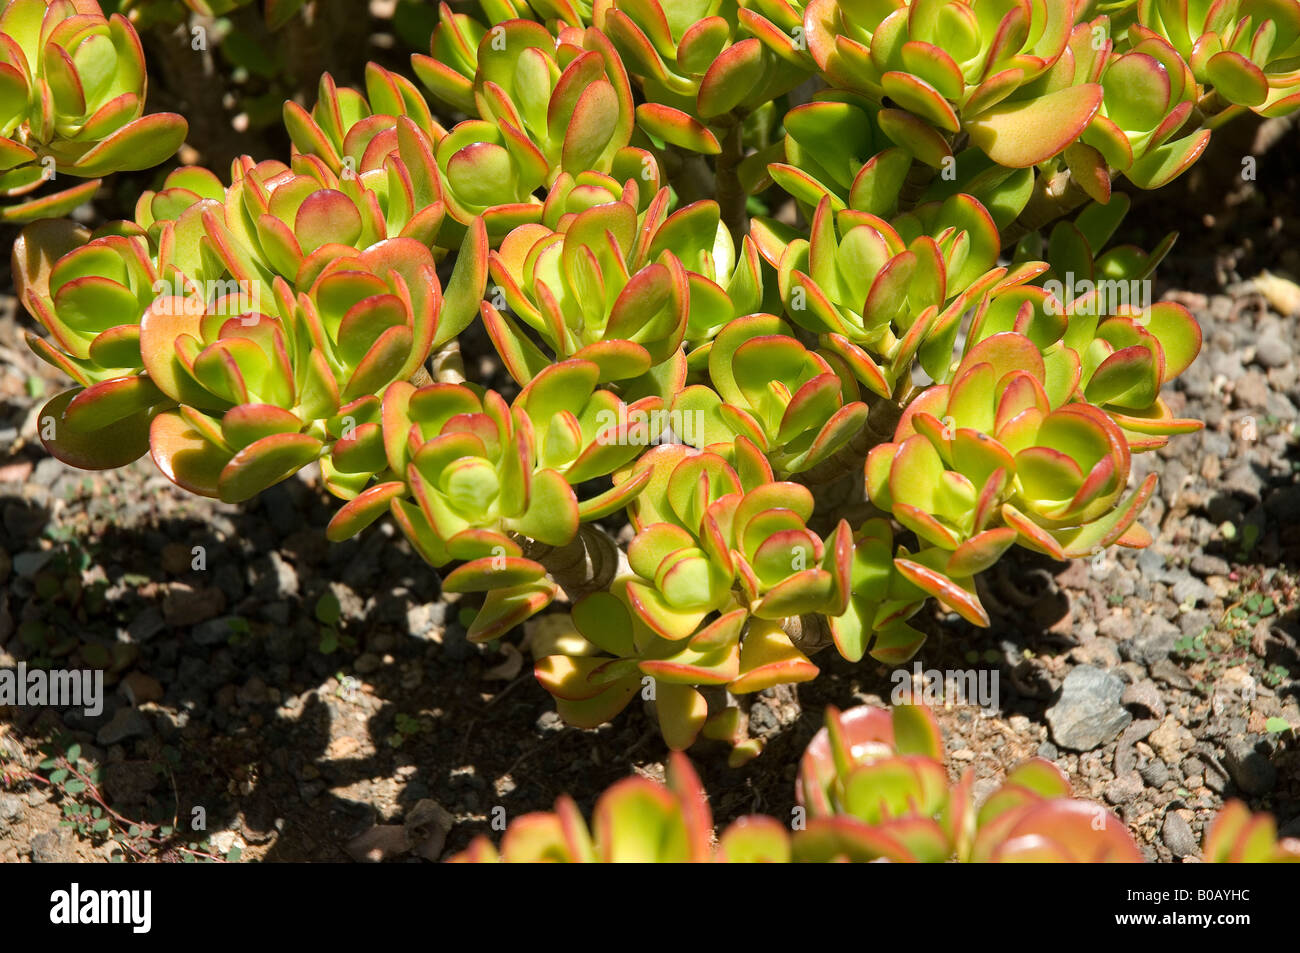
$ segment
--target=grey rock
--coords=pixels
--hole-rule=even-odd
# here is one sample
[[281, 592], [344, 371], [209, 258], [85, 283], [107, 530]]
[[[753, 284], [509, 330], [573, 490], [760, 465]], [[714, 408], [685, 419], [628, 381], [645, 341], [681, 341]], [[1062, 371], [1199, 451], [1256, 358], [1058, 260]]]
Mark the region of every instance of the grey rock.
[[1168, 658], [1181, 634], [1178, 628], [1162, 616], [1148, 615], [1143, 618], [1139, 624], [1138, 633], [1130, 642], [1121, 646], [1122, 653], [1128, 659], [1150, 666], [1162, 659]]
[[1206, 772], [1204, 780], [1207, 788], [1216, 793], [1221, 795], [1226, 791], [1228, 779], [1215, 770], [1211, 770]]
[[283, 559], [277, 550], [271, 549], [265, 556], [255, 561], [250, 570], [250, 581], [256, 594], [266, 597], [284, 599], [298, 594], [299, 584], [297, 573], [292, 564]]
[[8, 793], [0, 794], [0, 826], [16, 818], [21, 815], [23, 807], [23, 803], [21, 798], [13, 794]]
[[127, 628], [127, 632], [133, 641], [139, 643], [147, 642], [166, 628], [161, 610], [156, 606], [148, 606], [135, 616]]
[[1130, 772], [1117, 777], [1105, 785], [1104, 796], [1108, 802], [1117, 805], [1127, 804], [1134, 800], [1144, 792], [1144, 784], [1140, 776], [1134, 772]]
[[392, 859], [408, 851], [408, 843], [404, 828], [400, 825], [377, 825], [352, 840], [345, 847], [345, 851], [358, 863], [377, 863]]
[[1256, 499], [1260, 496], [1263, 484], [1262, 478], [1253, 466], [1247, 463], [1230, 468], [1224, 475], [1220, 484], [1222, 489]]
[[1125, 742], [1123, 734], [1120, 740], [1116, 745], [1113, 761], [1113, 771], [1116, 776], [1122, 776], [1134, 772], [1137, 764], [1137, 754], [1133, 746]]
[[1108, 615], [1098, 625], [1098, 635], [1117, 641], [1124, 641], [1132, 635], [1133, 629], [1132, 619], [1124, 614]]
[[1258, 750], [1255, 744], [1244, 738], [1237, 738], [1227, 743], [1224, 764], [1238, 788], [1245, 793], [1257, 795], [1268, 793], [1277, 785], [1277, 769], [1265, 754]]
[[1180, 614], [1178, 624], [1183, 636], [1194, 636], [1200, 634], [1213, 624], [1211, 618], [1207, 612], [1200, 610], [1194, 610]]
[[1149, 547], [1140, 551], [1137, 561], [1138, 569], [1144, 577], [1157, 581], [1164, 581], [1169, 572], [1165, 567], [1165, 557], [1153, 547]]
[[443, 625], [445, 619], [446, 605], [440, 602], [419, 604], [409, 607], [406, 612], [406, 619], [409, 633], [416, 638], [428, 638], [435, 630]]
[[21, 578], [31, 578], [48, 564], [55, 554], [53, 550], [22, 552], [13, 557], [12, 564], [14, 572]]
[[1217, 351], [1210, 355], [1210, 365], [1215, 374], [1224, 376], [1229, 380], [1235, 380], [1244, 374], [1244, 367], [1241, 359], [1241, 355], [1237, 350]]
[[122, 743], [129, 740], [148, 738], [152, 733], [152, 726], [148, 718], [139, 710], [127, 707], [119, 709], [109, 722], [99, 729], [96, 735], [96, 741], [99, 745], [106, 746]]
[[1158, 687], [1149, 679], [1135, 683], [1124, 690], [1121, 700], [1125, 706], [1136, 707], [1144, 709], [1157, 719], [1162, 719], [1167, 711]]
[[1192, 683], [1183, 670], [1169, 658], [1162, 658], [1149, 665], [1149, 670], [1153, 678], [1157, 679], [1173, 687], [1185, 690], [1192, 688]]
[[1222, 459], [1227, 459], [1233, 455], [1233, 444], [1226, 433], [1206, 428], [1200, 434], [1202, 457], [1213, 456]]
[[29, 847], [32, 863], [63, 863], [71, 861], [72, 857], [67, 855], [70, 837], [66, 828], [34, 835], [31, 839]]
[[366, 619], [365, 602], [352, 588], [341, 582], [334, 581], [329, 584], [330, 590], [338, 601], [339, 605], [340, 617], [345, 620], [356, 622], [362, 622]]
[[1237, 406], [1258, 409], [1263, 409], [1267, 407], [1270, 392], [1268, 381], [1265, 375], [1259, 371], [1252, 369], [1233, 381], [1233, 391]]
[[1125, 684], [1115, 675], [1090, 666], [1079, 666], [1072, 670], [1063, 681], [1061, 699], [1045, 712], [1053, 740], [1058, 746], [1075, 751], [1090, 751], [1116, 737], [1131, 722], [1132, 716], [1119, 704]]
[[1180, 605], [1194, 605], [1201, 604], [1208, 605], [1214, 600], [1214, 592], [1208, 585], [1199, 579], [1189, 575], [1180, 580], [1173, 585], [1172, 594], [1176, 603]]
[[192, 628], [190, 635], [191, 640], [196, 644], [202, 646], [212, 646], [224, 644], [235, 630], [232, 625], [237, 619], [233, 616], [224, 616], [198, 624]]
[[1174, 855], [1179, 858], [1199, 856], [1199, 848], [1195, 838], [1189, 826], [1182, 816], [1175, 812], [1171, 811], [1166, 814], [1162, 828], [1162, 838], [1165, 844]]
[[1120, 739], [1120, 744], [1128, 746], [1145, 739], [1150, 736], [1161, 723], [1157, 718], [1134, 720], [1124, 731]]
[[37, 464], [32, 475], [31, 479], [35, 484], [48, 487], [54, 483], [56, 479], [67, 474], [67, 467], [55, 458], [44, 458]]
[[353, 665], [354, 670], [357, 674], [364, 675], [370, 674], [378, 670], [382, 665], [381, 659], [373, 653], [366, 652], [357, 657]]
[[1071, 660], [1079, 664], [1092, 665], [1105, 669], [1114, 668], [1120, 664], [1120, 656], [1115, 643], [1108, 639], [1099, 638], [1075, 647], [1071, 650], [1070, 655]]
[[1273, 333], [1269, 333], [1262, 336], [1256, 343], [1256, 361], [1265, 368], [1282, 368], [1292, 360], [1292, 350], [1289, 344]]
[[1296, 416], [1296, 408], [1289, 398], [1283, 394], [1270, 391], [1266, 398], [1265, 407], [1268, 414], [1282, 422], [1294, 420]]
[[440, 857], [448, 835], [455, 823], [453, 816], [438, 803], [431, 799], [422, 799], [415, 804], [405, 819], [404, 828], [408, 849], [413, 853], [427, 860], [436, 862]]
[[1168, 781], [1170, 776], [1168, 767], [1163, 760], [1156, 758], [1141, 767], [1139, 773], [1147, 784], [1151, 787], [1159, 789]]
[[1149, 736], [1160, 723], [1156, 718], [1133, 721], [1124, 731], [1116, 744], [1114, 759], [1114, 773], [1118, 776], [1132, 772], [1136, 766], [1137, 755], [1134, 747], [1137, 742]]

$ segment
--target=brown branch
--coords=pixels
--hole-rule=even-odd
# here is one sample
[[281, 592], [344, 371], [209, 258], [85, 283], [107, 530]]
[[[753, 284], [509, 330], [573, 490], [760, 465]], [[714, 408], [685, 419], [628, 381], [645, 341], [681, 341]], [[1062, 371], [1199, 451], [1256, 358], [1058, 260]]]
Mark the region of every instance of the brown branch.
[[833, 644], [833, 639], [827, 618], [818, 612], [803, 615], [787, 617], [781, 621], [782, 629], [796, 647], [807, 656], [812, 656]]
[[728, 229], [738, 250], [748, 229], [747, 200], [748, 196], [740, 181], [739, 168], [744, 156], [743, 131], [742, 123], [737, 119], [726, 131], [722, 138], [722, 152], [717, 158], [715, 179], [716, 185], [716, 196], [720, 209], [722, 222]]
[[1043, 227], [1077, 209], [1089, 200], [1088, 194], [1074, 182], [1068, 170], [1064, 169], [1053, 174], [1038, 173], [1030, 199], [1018, 217], [1002, 233], [1002, 248], [1007, 249], [1013, 247], [1022, 237]]
[[582, 524], [575, 538], [564, 546], [552, 547], [527, 538], [520, 539], [524, 556], [542, 564], [550, 576], [564, 591], [570, 602], [574, 602], [591, 593], [608, 590], [615, 578], [630, 571], [625, 554], [620, 546], [602, 529], [591, 524]]

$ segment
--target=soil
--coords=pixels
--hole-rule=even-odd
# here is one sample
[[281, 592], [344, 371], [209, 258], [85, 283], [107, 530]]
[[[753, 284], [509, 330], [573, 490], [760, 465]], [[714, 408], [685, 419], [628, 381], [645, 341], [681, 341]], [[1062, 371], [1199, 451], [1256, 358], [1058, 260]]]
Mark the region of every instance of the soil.
[[[21, 778], [42, 759], [41, 746], [79, 744], [84, 770], [98, 767], [105, 803], [124, 818], [188, 828], [201, 807], [205, 831], [171, 835], [144, 850], [146, 860], [184, 860], [186, 845], [222, 856], [238, 847], [243, 861], [348, 861], [348, 845], [377, 825], [401, 825], [423, 800], [437, 801], [455, 820], [440, 854], [458, 851], [499, 819], [548, 808], [567, 791], [587, 813], [603, 788], [632, 772], [661, 778], [666, 751], [651, 718], [636, 706], [595, 732], [565, 727], [517, 649], [522, 630], [491, 647], [467, 643], [459, 606], [389, 524], [342, 545], [325, 542], [331, 502], [306, 472], [236, 509], [176, 490], [146, 459], [120, 471], [83, 474], [50, 459], [35, 438], [39, 407], [66, 384], [29, 352], [21, 337], [34, 323], [5, 296], [0, 311], [0, 669], [45, 656], [64, 666], [110, 665], [103, 714], [30, 707], [0, 710], [0, 861], [109, 860], [123, 849], [104, 835], [59, 825], [70, 802], [95, 803]], [[1175, 253], [1160, 269], [1157, 292], [1191, 307], [1205, 330], [1203, 355], [1168, 391], [1175, 413], [1204, 420], [1207, 428], [1135, 461], [1135, 480], [1155, 469], [1162, 480], [1142, 520], [1156, 538], [1152, 547], [1064, 565], [1024, 554], [1009, 557], [981, 583], [993, 623], [984, 631], [934, 609], [920, 621], [930, 635], [918, 659], [925, 670], [982, 669], [998, 675], [999, 699], [990, 710], [951, 704], [938, 708], [953, 775], [970, 768], [984, 794], [1017, 762], [1036, 755], [1053, 760], [1069, 775], [1077, 795], [1104, 801], [1121, 815], [1150, 860], [1195, 859], [1205, 823], [1229, 796], [1275, 814], [1284, 833], [1300, 835], [1299, 658], [1300, 489], [1295, 441], [1300, 385], [1294, 319], [1282, 295], [1254, 281], [1263, 271], [1300, 277], [1300, 133], [1294, 128], [1267, 150], [1250, 144], [1257, 127], [1246, 124], [1216, 164], [1198, 168], [1179, 185], [1135, 204], [1133, 240], [1148, 248], [1170, 227], [1184, 232]], [[825, 706], [888, 702], [897, 679], [878, 663], [848, 664], [831, 652], [818, 655], [819, 679], [751, 697], [750, 726], [767, 744], [758, 760], [731, 770], [720, 748], [692, 749], [718, 824], [755, 810], [789, 818], [798, 756], [821, 722]], [[1099, 705], [1109, 723], [1104, 741], [1069, 751], [1068, 708]], [[1243, 182], [1238, 157], [1253, 147], [1257, 178]], [[1062, 683], [1074, 670], [1081, 693], [1062, 700]], [[382, 856], [418, 861], [398, 845]]]

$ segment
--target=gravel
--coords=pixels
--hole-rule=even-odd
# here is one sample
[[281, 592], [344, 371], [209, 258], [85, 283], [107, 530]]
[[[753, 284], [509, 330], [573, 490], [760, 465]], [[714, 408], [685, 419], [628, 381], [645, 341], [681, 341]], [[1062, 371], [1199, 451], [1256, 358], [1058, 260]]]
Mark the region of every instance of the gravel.
[[1248, 739], [1238, 738], [1230, 741], [1227, 746], [1224, 764], [1238, 788], [1246, 794], [1255, 795], [1265, 794], [1273, 790], [1277, 783], [1277, 770], [1265, 753], [1258, 749], [1262, 746]]
[[1199, 856], [1199, 846], [1186, 820], [1179, 814], [1175, 812], [1169, 812], [1165, 816], [1161, 832], [1163, 842], [1175, 857], [1181, 858]]
[[1123, 681], [1115, 675], [1090, 666], [1078, 666], [1065, 677], [1059, 701], [1046, 711], [1046, 716], [1053, 739], [1058, 746], [1075, 751], [1090, 751], [1115, 738], [1131, 721], [1132, 717], [1119, 703], [1125, 687]]
[[152, 727], [148, 718], [141, 712], [133, 708], [122, 708], [96, 733], [96, 743], [105, 746], [112, 745], [135, 739], [148, 738], [152, 733]]

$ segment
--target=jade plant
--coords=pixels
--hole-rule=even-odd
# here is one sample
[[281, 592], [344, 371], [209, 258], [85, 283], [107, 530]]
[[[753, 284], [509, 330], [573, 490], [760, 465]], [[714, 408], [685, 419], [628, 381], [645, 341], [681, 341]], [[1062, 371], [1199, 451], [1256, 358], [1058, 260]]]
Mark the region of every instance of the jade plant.
[[[171, 158], [185, 139], [186, 120], [173, 113], [144, 114], [147, 76], [139, 35], [125, 18], [116, 13], [106, 19], [95, 0], [3, 0], [0, 4], [0, 195], [5, 201], [0, 221], [24, 221], [65, 215], [92, 196], [106, 173], [150, 168]], [[42, 185], [63, 175], [88, 181], [30, 198]]]
[[[1103, 805], [1072, 797], [1069, 781], [1053, 763], [1037, 757], [1010, 769], [999, 786], [980, 799], [975, 796], [973, 770], [967, 768], [956, 783], [950, 783], [939, 726], [929, 707], [903, 704], [888, 710], [867, 705], [840, 712], [832, 707], [801, 757], [795, 792], [796, 806], [789, 823], [764, 815], [743, 816], [716, 833], [706, 795], [687, 757], [675, 751], [668, 762], [665, 783], [637, 775], [612, 785], [597, 800], [590, 827], [570, 796], [558, 798], [553, 812], [536, 812], [516, 818], [507, 827], [498, 848], [483, 834], [448, 860], [457, 863], [818, 863], [829, 862], [948, 863], [1142, 863], [1144, 856], [1120, 820]], [[1207, 828], [1202, 859], [1220, 863], [1300, 862], [1300, 841], [1276, 838], [1276, 821], [1266, 813], [1252, 814], [1241, 801], [1229, 801]]]
[[1300, 839], [1289, 837], [1278, 840], [1276, 820], [1266, 812], [1254, 813], [1240, 800], [1232, 800], [1227, 802], [1208, 827], [1205, 836], [1202, 853], [1204, 861], [1216, 863], [1259, 863], [1300, 862]]
[[968, 767], [956, 784], [949, 783], [939, 726], [931, 710], [923, 706], [898, 705], [889, 710], [864, 705], [841, 713], [833, 707], [827, 709], [824, 727], [814, 736], [802, 758], [797, 783], [797, 801], [808, 813], [806, 829], [796, 837], [796, 855], [808, 860], [834, 860], [916, 862], [1142, 862], [1142, 855], [1121, 821], [1100, 805], [1072, 798], [1069, 781], [1053, 763], [1036, 757], [1009, 770], [1001, 786], [977, 804], [974, 794], [974, 773]]
[[[146, 454], [182, 489], [237, 504], [305, 468], [341, 504], [326, 533], [341, 541], [388, 517], [471, 611], [469, 639], [491, 643], [545, 609], [558, 625], [532, 641], [536, 675], [571, 724], [594, 728], [634, 702], [649, 702], [671, 748], [722, 739], [737, 762], [756, 754], [737, 696], [816, 677], [819, 651], [899, 665], [922, 648], [929, 600], [979, 626], [990, 623], [976, 580], [1014, 546], [1067, 559], [1151, 542], [1139, 519], [1157, 478], [1135, 479], [1133, 458], [1201, 425], [1178, 417], [1161, 390], [1198, 356], [1201, 330], [1183, 306], [1149, 299], [1151, 275], [1175, 238], [1144, 250], [1124, 240], [1131, 192], [1164, 186], [1198, 160], [1216, 127], [1243, 110], [1279, 116], [1300, 106], [1297, 0], [1204, 4], [927, 0], [850, 3], [789, 0], [487, 0], [465, 8], [441, 4], [429, 51], [412, 57], [413, 79], [371, 63], [359, 89], [322, 75], [314, 102], [284, 103], [289, 156], [241, 156], [225, 170], [185, 166], [160, 173], [128, 219], [90, 228], [57, 218], [31, 223], [13, 249], [18, 296], [44, 330], [30, 345], [73, 380], [41, 413], [43, 442], [60, 461], [87, 469], [123, 466]], [[75, 175], [152, 164], [176, 149], [179, 118], [140, 117], [144, 77], [131, 27], [85, 0], [14, 0], [0, 19], [14, 115], [5, 127], [15, 188], [44, 155]], [[1037, 764], [1015, 775], [997, 818], [936, 820], [965, 796], [904, 771], [926, 797], [924, 816], [857, 817], [884, 844], [878, 824], [907, 820], [907, 852], [1077, 854], [1059, 777]], [[843, 831], [818, 849], [860, 850]]]
[[592, 834], [571, 798], [561, 797], [553, 813], [535, 813], [515, 819], [506, 830], [499, 852], [484, 835], [451, 860], [459, 862], [866, 862], [927, 863], [956, 862], [1142, 862], [1143, 856], [1118, 818], [1101, 805], [1072, 798], [1068, 781], [1052, 763], [1036, 758], [1009, 771], [1002, 785], [977, 804], [973, 792], [973, 772], [968, 768], [959, 782], [950, 785], [937, 721], [927, 707], [904, 705], [887, 710], [865, 705], [842, 713], [828, 708], [825, 725], [809, 743], [801, 761], [796, 790], [797, 807], [789, 827], [768, 816], [741, 817], [712, 841], [711, 813], [697, 778], [685, 757], [675, 752], [668, 768], [666, 785], [639, 776], [616, 783], [596, 801]]
[[704, 790], [687, 757], [676, 752], [667, 767], [666, 784], [635, 776], [616, 783], [600, 796], [589, 827], [572, 798], [561, 796], [552, 812], [536, 812], [513, 819], [503, 836], [499, 851], [485, 835], [478, 838], [465, 850], [449, 859], [459, 863], [622, 863], [789, 862], [790, 852], [787, 832], [773, 818], [754, 816], [737, 820], [714, 841], [713, 821]]

